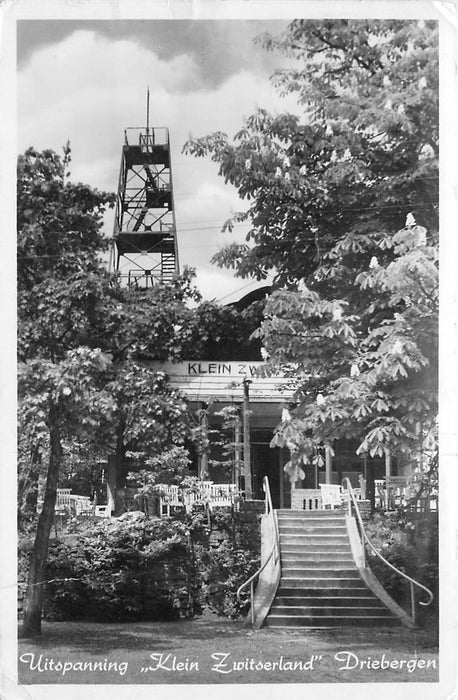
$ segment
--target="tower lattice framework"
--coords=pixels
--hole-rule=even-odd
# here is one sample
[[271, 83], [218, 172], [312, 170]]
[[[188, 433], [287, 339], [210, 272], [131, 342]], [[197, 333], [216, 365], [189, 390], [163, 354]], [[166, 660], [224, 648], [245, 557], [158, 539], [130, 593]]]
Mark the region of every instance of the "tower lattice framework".
[[174, 273], [179, 272], [169, 133], [166, 127], [148, 127], [142, 128], [126, 128], [121, 160], [110, 263], [110, 269], [120, 275], [122, 282], [132, 288], [146, 289], [159, 282], [170, 281]]

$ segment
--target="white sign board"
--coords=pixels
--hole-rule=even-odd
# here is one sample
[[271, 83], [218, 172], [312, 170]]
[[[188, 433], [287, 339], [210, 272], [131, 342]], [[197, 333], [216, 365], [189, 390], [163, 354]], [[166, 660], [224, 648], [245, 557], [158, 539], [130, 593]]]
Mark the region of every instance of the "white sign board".
[[162, 371], [168, 375], [171, 385], [180, 390], [191, 400], [200, 401], [218, 400], [237, 401], [242, 401], [244, 393], [244, 381], [249, 381], [249, 393], [250, 401], [257, 402], [283, 402], [291, 400], [294, 392], [291, 386], [291, 380], [282, 376], [262, 376], [265, 365], [261, 362], [239, 361], [221, 362], [202, 360], [192, 360], [181, 363], [166, 363], [152, 362], [147, 365], [157, 371]]

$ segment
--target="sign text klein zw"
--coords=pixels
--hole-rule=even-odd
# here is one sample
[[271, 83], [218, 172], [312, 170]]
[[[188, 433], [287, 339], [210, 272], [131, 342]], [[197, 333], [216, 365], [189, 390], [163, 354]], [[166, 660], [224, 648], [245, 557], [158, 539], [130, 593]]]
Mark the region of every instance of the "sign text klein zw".
[[190, 376], [213, 375], [238, 376], [248, 376], [252, 377], [257, 375], [258, 369], [262, 363], [239, 363], [197, 362], [187, 362], [187, 374]]

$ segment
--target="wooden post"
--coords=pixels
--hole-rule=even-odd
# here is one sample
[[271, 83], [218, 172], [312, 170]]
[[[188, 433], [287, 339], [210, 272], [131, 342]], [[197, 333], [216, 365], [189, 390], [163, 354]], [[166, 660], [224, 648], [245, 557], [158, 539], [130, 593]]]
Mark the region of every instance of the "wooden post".
[[241, 466], [241, 455], [242, 451], [241, 438], [241, 423], [239, 414], [235, 415], [234, 438], [234, 448], [235, 470], [235, 482], [238, 488], [240, 488]]
[[284, 460], [283, 449], [281, 446], [279, 449], [279, 474], [280, 496], [280, 508], [283, 509], [284, 507]]
[[253, 496], [252, 487], [251, 458], [250, 429], [250, 414], [249, 391], [249, 385], [252, 381], [244, 378], [243, 383], [244, 390], [243, 411], [243, 435], [244, 457], [244, 482], [246, 500], [252, 500]]
[[205, 444], [200, 455], [199, 476], [200, 480], [206, 480], [208, 477], [208, 423], [207, 404], [201, 403], [201, 423], [202, 437]]
[[325, 483], [327, 484], [331, 484], [332, 464], [332, 456], [330, 447], [327, 444], [325, 447]]
[[391, 454], [389, 449], [387, 448], [385, 452], [385, 475], [388, 479], [391, 475]]
[[389, 478], [391, 475], [391, 454], [388, 447], [385, 452], [385, 475], [386, 479], [385, 483], [386, 499], [386, 507], [390, 510], [392, 509], [394, 500], [394, 496], [392, 499], [393, 490], [390, 485]]

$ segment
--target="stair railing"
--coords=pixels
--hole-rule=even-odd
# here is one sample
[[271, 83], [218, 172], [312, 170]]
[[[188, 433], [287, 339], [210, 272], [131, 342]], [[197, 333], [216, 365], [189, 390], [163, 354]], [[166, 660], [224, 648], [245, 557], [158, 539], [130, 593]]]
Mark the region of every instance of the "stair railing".
[[268, 477], [263, 477], [263, 490], [265, 494], [265, 514], [268, 518], [271, 530], [273, 543], [270, 551], [264, 562], [253, 575], [238, 588], [236, 596], [238, 601], [242, 602], [241, 595], [245, 588], [250, 587], [250, 614], [251, 624], [253, 625], [255, 621], [254, 606], [254, 602], [255, 582], [264, 570], [269, 562], [273, 559], [274, 566], [280, 566], [280, 558], [279, 537], [278, 524], [275, 512], [273, 508], [269, 483]]
[[362, 540], [362, 557], [363, 567], [366, 568], [366, 558], [365, 543], [370, 549], [381, 561], [407, 581], [409, 582], [410, 586], [411, 616], [415, 625], [416, 622], [415, 587], [419, 588], [426, 592], [428, 596], [427, 601], [418, 601], [421, 606], [427, 606], [431, 604], [434, 599], [434, 595], [429, 589], [400, 570], [393, 565], [383, 557], [370, 540], [366, 533], [361, 515], [356, 498], [350, 480], [345, 476], [342, 485], [345, 488], [349, 496], [349, 514], [351, 515], [352, 508], [356, 515], [358, 526]]

